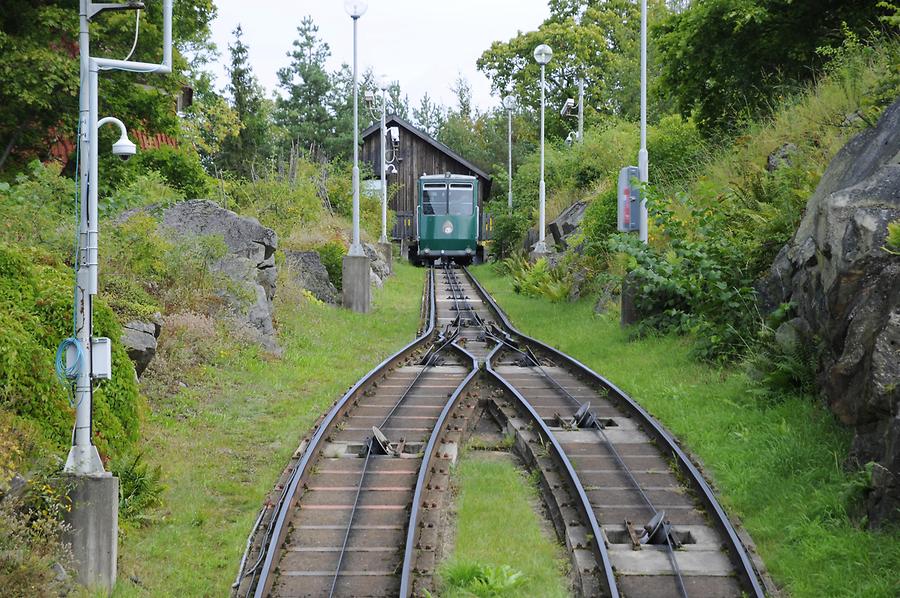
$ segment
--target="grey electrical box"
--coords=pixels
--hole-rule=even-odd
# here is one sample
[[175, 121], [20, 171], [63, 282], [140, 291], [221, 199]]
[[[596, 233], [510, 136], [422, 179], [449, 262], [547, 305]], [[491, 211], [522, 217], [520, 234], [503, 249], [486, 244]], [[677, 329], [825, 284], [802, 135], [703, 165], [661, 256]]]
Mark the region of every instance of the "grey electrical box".
[[109, 338], [99, 337], [93, 337], [91, 343], [92, 378], [97, 379], [111, 379], [112, 375], [111, 360], [111, 343]]
[[639, 168], [634, 166], [626, 166], [620, 170], [618, 181], [618, 210], [618, 231], [625, 232], [638, 231], [640, 226], [640, 215], [641, 193], [639, 178], [640, 174]]

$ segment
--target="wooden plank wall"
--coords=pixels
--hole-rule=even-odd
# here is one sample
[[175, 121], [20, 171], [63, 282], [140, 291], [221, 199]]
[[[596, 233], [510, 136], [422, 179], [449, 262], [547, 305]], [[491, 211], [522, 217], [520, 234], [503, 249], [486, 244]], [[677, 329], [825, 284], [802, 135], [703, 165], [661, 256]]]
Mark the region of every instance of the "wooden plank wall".
[[[455, 174], [478, 176], [463, 165], [435, 147], [400, 126], [400, 146], [398, 156], [394, 163], [398, 170], [397, 174], [388, 176], [388, 184], [389, 190], [398, 185], [400, 186], [390, 203], [390, 208], [398, 212], [414, 212], [416, 203], [417, 179], [424, 174], [440, 174], [448, 172]], [[380, 133], [376, 131], [365, 139], [360, 154], [360, 160], [369, 165], [380, 178]], [[487, 181], [479, 177], [479, 206], [483, 206], [484, 192]]]

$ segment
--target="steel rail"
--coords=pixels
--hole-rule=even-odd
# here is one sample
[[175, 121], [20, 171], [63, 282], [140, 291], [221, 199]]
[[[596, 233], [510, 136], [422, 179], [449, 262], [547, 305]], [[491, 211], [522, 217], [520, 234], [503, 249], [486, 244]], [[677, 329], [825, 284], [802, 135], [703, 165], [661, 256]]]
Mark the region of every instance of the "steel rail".
[[424, 486], [430, 478], [429, 473], [432, 459], [436, 453], [442, 430], [450, 413], [456, 405], [460, 396], [479, 372], [477, 359], [465, 349], [454, 342], [453, 346], [471, 359], [473, 368], [460, 384], [443, 407], [425, 448], [422, 462], [420, 466], [413, 498], [408, 525], [401, 575], [400, 598], [407, 598], [411, 596], [412, 588], [411, 578], [413, 553], [415, 542], [420, 508]]
[[[336, 589], [348, 543], [352, 532], [354, 519], [358, 508], [359, 500], [368, 471], [368, 467], [372, 454], [374, 438], [369, 436], [366, 443], [366, 455], [353, 504], [335, 571], [331, 588], [329, 594], [329, 598], [333, 596]], [[454, 341], [455, 333], [435, 350], [429, 354], [423, 366], [403, 392], [389, 412], [383, 419], [378, 427], [380, 429], [384, 428], [393, 415], [404, 401], [428, 368], [433, 367], [438, 354]], [[477, 367], [473, 370], [477, 373]]]
[[646, 426], [646, 431], [655, 438], [661, 447], [673, 454], [682, 472], [691, 482], [715, 524], [725, 537], [732, 562], [741, 574], [741, 582], [745, 590], [755, 597], [763, 598], [765, 594], [756, 571], [744, 545], [727, 515], [716, 498], [714, 493], [706, 480], [688, 456], [681, 448], [668, 430], [628, 395], [607, 379], [576, 359], [554, 348], [519, 331], [511, 322], [503, 310], [470, 272], [464, 267], [464, 272], [506, 329], [520, 339], [554, 356], [589, 378], [604, 388], [625, 408]]
[[[607, 435], [602, 424], [594, 417], [592, 421], [593, 426], [601, 436], [602, 441], [613, 457], [618, 466], [626, 475], [645, 503], [650, 509], [655, 517], [659, 511], [636, 479], [631, 469], [625, 462], [616, 448]], [[582, 407], [582, 403], [573, 395], [547, 371], [533, 353], [518, 348], [504, 340], [502, 342], [516, 352], [523, 355], [534, 364], [542, 375], [563, 395], [575, 404], [577, 408]], [[666, 533], [666, 541], [667, 555], [676, 579], [679, 593], [682, 598], [689, 598], [682, 573], [676, 558], [670, 535]]]
[[436, 314], [434, 269], [430, 269], [426, 285], [428, 296], [428, 324], [425, 331], [410, 343], [377, 365], [351, 387], [331, 409], [319, 425], [293, 472], [276, 507], [276, 512], [273, 516], [274, 525], [270, 525], [261, 549], [261, 553], [256, 566], [250, 571], [243, 574], [242, 578], [252, 573], [255, 578], [259, 569], [259, 575], [255, 582], [255, 598], [261, 598], [268, 593], [274, 580], [272, 575], [276, 558], [280, 552], [280, 547], [287, 532], [287, 515], [296, 503], [301, 480], [306, 477], [312, 459], [318, 452], [320, 445], [351, 401], [355, 397], [378, 375], [408, 354], [424, 345], [433, 335], [435, 331]]
[[549, 442], [562, 466], [571, 487], [575, 492], [579, 508], [582, 512], [582, 516], [587, 520], [593, 540], [592, 545], [597, 559], [603, 570], [603, 575], [607, 585], [606, 589], [610, 598], [619, 598], [619, 592], [609, 553], [604, 540], [604, 536], [591, 506], [582, 482], [561, 445], [553, 433], [531, 404], [515, 387], [493, 368], [492, 361], [503, 345], [499, 342], [485, 360], [485, 370], [491, 376], [504, 388], [517, 399], [530, 416], [540, 432]]

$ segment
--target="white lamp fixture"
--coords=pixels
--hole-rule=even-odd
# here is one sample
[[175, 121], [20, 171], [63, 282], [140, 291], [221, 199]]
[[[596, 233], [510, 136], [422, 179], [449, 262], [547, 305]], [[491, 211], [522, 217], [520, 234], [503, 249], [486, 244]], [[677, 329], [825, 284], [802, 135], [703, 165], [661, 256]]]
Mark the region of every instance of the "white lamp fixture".
[[350, 16], [354, 19], [360, 18], [367, 11], [368, 3], [364, 0], [345, 0], [344, 4], [345, 10], [349, 16]]
[[546, 44], [541, 44], [535, 48], [533, 56], [537, 63], [543, 66], [549, 63], [552, 57], [553, 52], [550, 46]]

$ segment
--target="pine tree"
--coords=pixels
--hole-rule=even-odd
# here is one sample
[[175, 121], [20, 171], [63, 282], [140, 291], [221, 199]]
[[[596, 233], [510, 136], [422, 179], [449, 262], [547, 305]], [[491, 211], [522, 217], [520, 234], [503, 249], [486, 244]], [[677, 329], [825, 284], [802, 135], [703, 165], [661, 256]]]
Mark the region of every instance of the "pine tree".
[[318, 147], [329, 138], [334, 126], [334, 116], [328, 111], [329, 97], [333, 85], [325, 68], [325, 62], [330, 55], [330, 47], [318, 37], [318, 29], [311, 17], [306, 16], [298, 28], [298, 37], [293, 43], [293, 50], [286, 55], [291, 59], [290, 65], [278, 71], [279, 86], [285, 94], [276, 100], [276, 122], [285, 128], [292, 142], [297, 143], [301, 149], [308, 150]]
[[250, 176], [259, 163], [268, 158], [271, 153], [271, 129], [268, 117], [268, 112], [262, 88], [256, 78], [249, 63], [248, 50], [242, 39], [243, 29], [238, 25], [233, 33], [235, 37], [234, 43], [229, 45], [231, 63], [228, 69], [230, 80], [227, 90], [231, 97], [232, 105], [238, 117], [241, 129], [238, 135], [227, 139], [223, 144], [218, 161], [221, 168], [232, 171], [243, 177]]
[[420, 129], [433, 137], [437, 135], [444, 121], [444, 111], [442, 107], [434, 102], [426, 92], [420, 101], [420, 105], [411, 112], [416, 125]]

